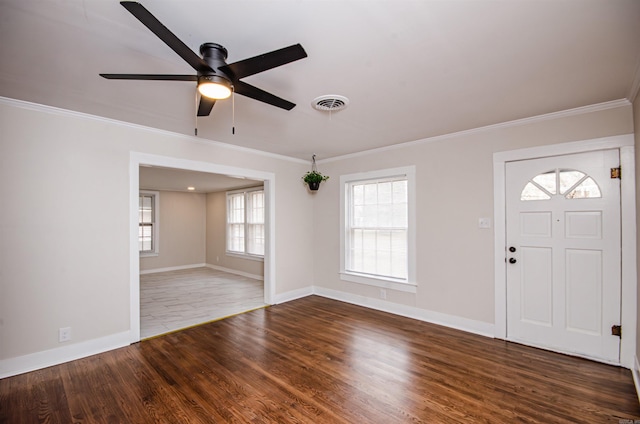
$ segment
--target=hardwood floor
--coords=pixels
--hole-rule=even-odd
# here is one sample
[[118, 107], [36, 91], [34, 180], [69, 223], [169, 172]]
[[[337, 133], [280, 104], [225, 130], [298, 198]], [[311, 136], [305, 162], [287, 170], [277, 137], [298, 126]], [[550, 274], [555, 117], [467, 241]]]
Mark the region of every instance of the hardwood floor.
[[257, 310], [141, 342], [128, 347], [0, 381], [0, 423], [406, 423], [617, 423], [640, 418], [640, 407], [629, 370], [495, 340], [310, 295], [296, 301]]
[[140, 275], [140, 316], [141, 338], [143, 339], [177, 330], [266, 306], [264, 302], [264, 290], [262, 281], [208, 268], [197, 268]]

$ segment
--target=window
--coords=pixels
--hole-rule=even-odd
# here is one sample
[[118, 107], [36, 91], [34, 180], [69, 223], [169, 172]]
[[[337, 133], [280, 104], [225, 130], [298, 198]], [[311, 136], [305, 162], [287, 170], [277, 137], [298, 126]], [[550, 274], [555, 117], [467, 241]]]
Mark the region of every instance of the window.
[[601, 192], [597, 184], [593, 179], [582, 172], [576, 170], [566, 169], [556, 169], [539, 174], [530, 180], [525, 186], [521, 194], [521, 201], [542, 200], [549, 200], [554, 196], [561, 195], [568, 199], [601, 198]]
[[236, 254], [260, 257], [264, 257], [265, 235], [265, 228], [264, 224], [265, 210], [264, 190], [260, 188], [229, 192], [227, 194], [227, 252]]
[[159, 241], [158, 234], [159, 222], [158, 218], [159, 200], [159, 193], [150, 191], [139, 191], [139, 206], [138, 210], [139, 220], [138, 241], [139, 247], [139, 251], [142, 256], [153, 256], [158, 254]]
[[341, 278], [344, 280], [407, 291], [415, 291], [415, 279], [414, 274], [415, 262], [414, 187], [415, 167], [408, 167], [341, 176], [343, 233], [341, 239]]

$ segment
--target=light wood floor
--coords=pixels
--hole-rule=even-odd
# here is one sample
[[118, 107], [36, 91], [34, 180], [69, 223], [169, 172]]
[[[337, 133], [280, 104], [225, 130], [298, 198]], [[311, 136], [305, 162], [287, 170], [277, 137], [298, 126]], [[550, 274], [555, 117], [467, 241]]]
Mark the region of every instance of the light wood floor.
[[629, 370], [487, 338], [315, 296], [311, 296], [144, 341], [131, 346], [0, 381], [0, 423], [314, 423], [377, 423], [604, 423], [617, 424], [640, 418], [640, 407]]
[[263, 281], [258, 280], [204, 267], [198, 268], [140, 275], [140, 314], [141, 338], [147, 338], [258, 308], [266, 306], [264, 299]]

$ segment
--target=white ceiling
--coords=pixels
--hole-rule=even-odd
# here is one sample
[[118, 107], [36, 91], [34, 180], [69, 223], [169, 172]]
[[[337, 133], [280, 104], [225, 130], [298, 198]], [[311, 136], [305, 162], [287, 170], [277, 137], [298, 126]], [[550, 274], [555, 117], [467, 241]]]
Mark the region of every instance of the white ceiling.
[[[139, 185], [140, 189], [153, 190], [190, 192], [199, 193], [210, 193], [243, 188], [260, 186], [264, 184], [262, 181], [258, 181], [224, 175], [178, 169], [153, 166], [141, 166], [139, 169]], [[194, 187], [193, 191], [189, 190], [188, 187]]]
[[[141, 0], [142, 4], [195, 52], [203, 42], [217, 42], [229, 50], [229, 63], [301, 42], [309, 57], [247, 78], [247, 82], [298, 104], [292, 111], [285, 111], [242, 96], [235, 97], [235, 136], [232, 132], [232, 101], [218, 101], [210, 117], [196, 119], [200, 137], [309, 160], [314, 152], [319, 160], [350, 153], [633, 96], [639, 84], [640, 42], [640, 1], [636, 0], [384, 1], [334, 0]], [[0, 0], [0, 95], [192, 135], [196, 124], [195, 82], [117, 81], [100, 78], [97, 73], [192, 73], [192, 68], [114, 0]], [[350, 99], [349, 108], [331, 115], [311, 108], [313, 98], [327, 94], [342, 94]]]

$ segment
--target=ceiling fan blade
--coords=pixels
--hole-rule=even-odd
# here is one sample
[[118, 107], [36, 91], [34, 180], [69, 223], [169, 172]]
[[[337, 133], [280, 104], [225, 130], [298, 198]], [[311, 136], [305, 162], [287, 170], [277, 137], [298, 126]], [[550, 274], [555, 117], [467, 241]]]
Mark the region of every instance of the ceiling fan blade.
[[208, 98], [203, 96], [201, 96], [197, 113], [197, 116], [208, 116], [210, 113], [215, 103], [215, 99]]
[[197, 71], [202, 72], [212, 72], [211, 67], [199, 56], [194, 52], [176, 36], [144, 7], [140, 3], [133, 1], [121, 1], [120, 4], [124, 7], [142, 23]]
[[242, 78], [271, 69], [303, 58], [307, 57], [306, 52], [300, 44], [297, 44], [287, 47], [257, 56], [219, 67], [223, 72], [232, 74], [236, 80]]
[[236, 81], [234, 84], [234, 92], [274, 106], [289, 110], [296, 106], [295, 104], [274, 95], [242, 81]]
[[133, 80], [152, 80], [175, 81], [197, 81], [197, 75], [182, 75], [160, 74], [98, 74], [102, 77], [108, 79]]

